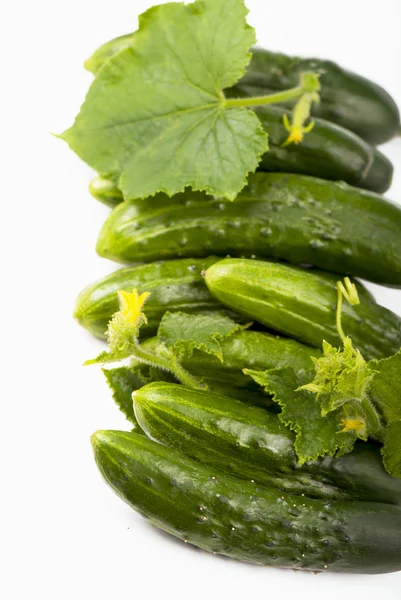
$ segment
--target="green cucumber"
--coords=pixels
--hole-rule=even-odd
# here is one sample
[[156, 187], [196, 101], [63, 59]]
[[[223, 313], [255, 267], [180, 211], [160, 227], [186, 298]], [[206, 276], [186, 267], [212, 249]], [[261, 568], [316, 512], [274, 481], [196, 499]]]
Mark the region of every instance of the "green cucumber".
[[178, 451], [164, 447], [136, 433], [113, 431], [97, 431], [91, 439], [98, 468], [107, 482], [121, 498], [153, 524], [176, 537], [205, 550], [259, 564], [308, 570], [356, 573], [384, 573], [401, 569], [401, 511], [398, 507], [380, 503], [339, 500], [327, 501], [294, 495], [286, 495], [274, 488], [260, 488], [252, 482], [239, 480], [181, 455]]
[[326, 457], [299, 466], [294, 449], [295, 434], [279, 420], [278, 416], [262, 408], [249, 405], [226, 395], [190, 389], [184, 386], [170, 383], [156, 382], [144, 386], [133, 394], [134, 413], [141, 429], [151, 438], [207, 465], [248, 481], [252, 479], [259, 485], [271, 485], [288, 492], [329, 499], [347, 498], [401, 505], [401, 480], [388, 475], [383, 467], [379, 448], [365, 443], [357, 445], [353, 453], [337, 458]]
[[[264, 370], [289, 366], [300, 376], [310, 375], [312, 379], [315, 371], [312, 356], [316, 357], [320, 356], [320, 350], [310, 347], [291, 339], [284, 338], [263, 332], [248, 330], [243, 330], [228, 337], [221, 342], [223, 361], [215, 356], [195, 349], [190, 356], [185, 356], [180, 362], [191, 374], [202, 378], [215, 390], [218, 383], [223, 390], [226, 385], [233, 386], [233, 390], [240, 388], [249, 391], [260, 391], [260, 387], [248, 376], [241, 371], [245, 368]], [[143, 342], [143, 347], [154, 352], [159, 342], [157, 338], [152, 338]], [[159, 374], [161, 379], [161, 372], [156, 370], [153, 374], [153, 378]]]
[[[336, 284], [339, 278], [333, 274], [310, 270], [306, 270], [277, 263], [242, 259], [226, 259], [214, 264], [206, 271], [205, 278], [208, 288], [218, 301], [230, 308], [254, 320], [283, 334], [315, 347], [321, 347], [323, 339], [337, 347], [341, 343], [336, 326], [336, 307], [337, 297]], [[354, 307], [344, 302], [343, 311], [343, 328], [366, 359], [389, 357], [401, 348], [401, 318], [387, 309], [376, 304], [372, 297], [361, 285], [357, 284], [360, 297], [360, 304]]]
[[104, 204], [113, 208], [119, 204], [123, 201], [123, 197], [121, 192], [112, 180], [99, 176], [91, 181], [89, 185], [89, 191], [94, 198], [98, 200]]
[[312, 131], [305, 135], [302, 143], [297, 145], [293, 144], [283, 147], [283, 142], [287, 139], [288, 134], [283, 125], [283, 113], [287, 114], [290, 119], [290, 113], [281, 107], [265, 107], [256, 108], [257, 114], [269, 136], [269, 151], [264, 154], [258, 168], [262, 171], [270, 171], [304, 174], [330, 180], [341, 180], [351, 185], [381, 193], [387, 192], [391, 184], [393, 173], [393, 165], [382, 153], [352, 132], [322, 119], [315, 119], [315, 125]]
[[148, 261], [181, 257], [199, 257], [211, 255], [255, 256], [286, 260], [294, 264], [310, 264], [330, 271], [357, 276], [386, 285], [401, 286], [401, 208], [377, 195], [347, 185], [301, 175], [274, 173], [257, 173], [250, 176], [248, 185], [233, 202], [225, 202], [188, 191], [172, 198], [160, 193], [148, 201], [126, 201], [113, 210], [101, 230], [97, 244], [97, 251], [103, 257], [121, 262]]
[[[327, 60], [293, 57], [259, 48], [253, 48], [251, 61], [244, 76], [234, 88], [226, 91], [228, 96], [259, 96], [298, 86], [300, 74], [306, 71], [314, 71], [320, 74], [321, 89], [320, 96], [321, 100], [319, 104], [313, 104], [312, 111], [313, 115], [332, 122], [355, 133], [363, 139], [374, 145], [384, 142], [400, 133], [400, 113], [394, 100], [383, 88], [369, 80], [349, 71], [345, 70], [335, 63]], [[85, 63], [85, 68], [95, 74], [106, 61], [124, 48], [134, 45], [135, 34], [130, 33], [111, 40], [102, 45]]]
[[393, 98], [382, 87], [367, 79], [344, 69], [332, 61], [310, 58], [291, 57], [284, 54], [272, 52], [254, 47], [251, 62], [245, 75], [235, 87], [229, 91], [229, 96], [255, 96], [264, 95], [297, 86], [301, 72], [314, 71], [320, 74], [321, 91], [319, 104], [313, 104], [312, 115], [335, 123], [353, 132], [373, 145], [384, 143], [400, 132], [400, 112]]
[[[149, 322], [141, 328], [141, 334], [148, 336], [155, 333], [161, 318], [166, 311], [180, 311], [188, 313], [206, 312], [220, 310], [224, 311], [220, 304], [211, 296], [200, 273], [218, 260], [215, 256], [202, 259], [184, 259], [172, 261], [163, 261], [120, 269], [108, 275], [104, 278], [85, 288], [78, 297], [74, 313], [75, 317], [81, 325], [97, 337], [104, 338], [108, 323], [115, 312], [119, 310], [117, 291], [121, 290], [130, 291], [136, 287], [139, 293], [146, 291], [151, 293], [146, 305], [146, 315]], [[233, 313], [225, 311], [229, 315], [234, 317]]]

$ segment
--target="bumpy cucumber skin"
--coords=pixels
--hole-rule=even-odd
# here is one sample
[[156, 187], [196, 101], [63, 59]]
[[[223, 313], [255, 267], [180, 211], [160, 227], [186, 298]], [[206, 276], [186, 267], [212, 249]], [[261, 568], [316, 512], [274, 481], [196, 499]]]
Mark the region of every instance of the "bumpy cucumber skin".
[[[161, 318], [166, 311], [180, 311], [188, 313], [194, 313], [220, 310], [224, 312], [224, 308], [212, 297], [205, 284], [201, 274], [206, 268], [218, 260], [215, 256], [204, 259], [187, 259], [171, 261], [161, 261], [146, 265], [138, 265], [118, 270], [84, 289], [77, 298], [74, 316], [81, 325], [97, 337], [104, 338], [108, 323], [114, 313], [119, 310], [117, 291], [122, 290], [131, 291], [135, 288], [141, 293], [147, 291], [151, 293], [146, 305], [146, 315], [149, 322], [141, 328], [141, 335], [151, 335], [155, 333]], [[230, 316], [234, 316], [230, 311]]]
[[261, 49], [254, 48], [252, 59], [246, 74], [228, 94], [232, 96], [243, 95], [262, 95], [297, 86], [301, 72], [314, 71], [320, 74], [321, 89], [320, 96], [321, 100], [319, 104], [314, 104], [312, 110], [313, 115], [333, 122], [355, 133], [370, 143], [376, 145], [387, 141], [399, 132], [400, 122], [400, 112], [392, 97], [381, 87], [365, 78], [343, 69], [332, 61], [316, 59], [303, 59]]
[[159, 528], [189, 543], [209, 551], [258, 564], [307, 570], [355, 573], [383, 573], [401, 569], [401, 510], [397, 507], [385, 504], [334, 500], [330, 502], [293, 495], [286, 495], [274, 488], [260, 488], [253, 483], [240, 480], [198, 463], [135, 433], [112, 431], [99, 431], [92, 436], [95, 458], [100, 471], [107, 482], [124, 501]]
[[[318, 271], [301, 269], [277, 263], [242, 259], [226, 259], [212, 265], [206, 272], [205, 279], [210, 291], [222, 304], [283, 334], [315, 347], [321, 347], [323, 339], [338, 347], [341, 343], [336, 327], [336, 304], [337, 300], [336, 283], [338, 279], [335, 275]], [[363, 287], [358, 284], [360, 304], [354, 307], [345, 302], [343, 308], [343, 328], [366, 359], [389, 357], [401, 348], [401, 318], [387, 309], [376, 304]]]
[[391, 184], [393, 173], [393, 165], [383, 154], [355, 134], [333, 123], [320, 119], [315, 119], [315, 124], [313, 130], [305, 136], [301, 144], [293, 144], [283, 147], [283, 142], [288, 138], [288, 133], [283, 125], [283, 113], [287, 113], [290, 120], [290, 113], [281, 108], [264, 106], [255, 110], [264, 128], [269, 132], [269, 150], [262, 158], [258, 169], [262, 171], [297, 173], [323, 178], [329, 180], [341, 180], [351, 185], [381, 193], [387, 191]]
[[194, 390], [173, 383], [154, 382], [143, 387], [133, 395], [134, 412], [141, 428], [150, 438], [175, 449], [203, 463], [245, 480], [255, 479], [256, 484], [273, 486], [288, 492], [327, 499], [338, 499], [345, 498], [401, 505], [401, 480], [390, 476], [384, 469], [379, 448], [365, 443], [357, 445], [353, 452], [338, 458], [325, 457], [299, 466], [293, 447], [295, 437], [292, 431], [283, 425], [276, 415], [262, 409], [220, 394]]
[[125, 202], [114, 209], [102, 228], [97, 244], [97, 251], [103, 257], [122, 262], [138, 260], [149, 261], [167, 258], [216, 255], [249, 256], [253, 255], [284, 260], [294, 264], [310, 264], [330, 271], [357, 276], [386, 285], [401, 286], [401, 208], [373, 193], [358, 189], [341, 182], [333, 182], [301, 175], [259, 172], [249, 177], [249, 184], [238, 196], [234, 202], [222, 202], [198, 193], [187, 192], [172, 199], [160, 194], [147, 203], [140, 201]]
[[271, 485], [285, 491], [299, 494], [306, 493], [310, 496], [328, 499], [347, 497], [347, 493], [321, 478], [310, 477], [305, 469], [295, 470], [297, 462], [293, 447], [294, 434], [282, 424], [276, 415], [262, 408], [248, 404], [221, 394], [191, 390], [181, 385], [163, 382], [155, 382], [144, 386], [133, 394], [134, 414], [139, 425], [148, 437], [170, 448], [174, 448], [206, 465], [242, 479], [252, 480], [261, 485]]

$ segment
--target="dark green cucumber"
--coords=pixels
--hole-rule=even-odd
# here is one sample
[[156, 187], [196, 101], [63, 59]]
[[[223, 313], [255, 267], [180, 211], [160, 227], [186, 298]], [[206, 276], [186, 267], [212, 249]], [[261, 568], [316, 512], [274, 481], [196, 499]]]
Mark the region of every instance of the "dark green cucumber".
[[270, 257], [285, 260], [294, 264], [309, 264], [335, 272], [357, 276], [382, 284], [401, 286], [401, 208], [375, 194], [340, 183], [300, 175], [275, 173], [257, 173], [250, 176], [248, 185], [233, 202], [224, 202], [190, 191], [171, 198], [160, 194], [146, 202], [142, 200], [122, 203], [113, 210], [102, 228], [97, 244], [97, 251], [101, 256], [121, 262], [150, 261], [165, 258], [218, 255]]
[[[314, 116], [333, 122], [344, 128], [354, 132], [363, 139], [374, 145], [383, 143], [400, 132], [400, 113], [394, 100], [383, 88], [369, 80], [342, 68], [332, 61], [294, 57], [258, 48], [253, 48], [251, 61], [245, 75], [234, 88], [225, 92], [230, 96], [259, 96], [298, 86], [301, 72], [312, 71], [319, 73], [321, 82], [320, 103], [313, 105], [312, 112]], [[130, 33], [111, 40], [100, 47], [85, 63], [85, 68], [95, 74], [108, 59], [126, 47], [134, 45], [135, 34]]]
[[288, 492], [329, 499], [347, 498], [401, 505], [401, 480], [388, 475], [383, 466], [379, 448], [369, 444], [359, 444], [352, 453], [338, 458], [325, 457], [299, 466], [293, 447], [295, 436], [293, 432], [282, 424], [277, 415], [263, 409], [221, 394], [189, 389], [184, 386], [170, 383], [156, 382], [145, 386], [134, 393], [134, 411], [140, 427], [151, 438], [169, 447], [174, 448], [204, 464], [245, 480], [254, 480], [257, 484], [277, 487]]
[[[251, 391], [260, 391], [260, 387], [248, 376], [241, 371], [245, 368], [264, 370], [290, 366], [300, 377], [309, 374], [313, 377], [315, 369], [311, 356], [319, 357], [321, 351], [293, 340], [280, 337], [264, 332], [245, 330], [232, 335], [221, 342], [223, 361], [212, 355], [195, 349], [190, 357], [183, 358], [181, 362], [184, 367], [195, 376], [202, 377], [215, 390], [218, 383], [223, 390], [225, 385], [233, 386], [233, 390], [240, 388]], [[158, 338], [152, 338], [144, 342], [144, 348], [154, 351], [158, 343]], [[156, 371], [153, 376], [158, 376]]]
[[99, 176], [91, 181], [89, 185], [89, 191], [92, 196], [104, 204], [113, 208], [119, 204], [123, 201], [123, 197], [121, 192], [112, 180]]
[[166, 311], [179, 311], [190, 313], [224, 310], [208, 291], [201, 274], [206, 269], [219, 259], [215, 257], [209, 257], [205, 259], [186, 259], [171, 261], [162, 261], [145, 265], [138, 265], [118, 270], [84, 289], [78, 297], [76, 304], [74, 315], [80, 324], [93, 334], [104, 339], [108, 323], [114, 313], [119, 310], [117, 292], [120, 290], [131, 291], [136, 287], [139, 293], [146, 291], [151, 293], [146, 305], [146, 315], [149, 322], [140, 330], [143, 335], [151, 335], [155, 333], [161, 318]]
[[281, 107], [259, 107], [256, 112], [269, 136], [269, 151], [263, 156], [258, 170], [304, 174], [331, 180], [342, 180], [351, 185], [381, 193], [387, 191], [391, 184], [393, 173], [393, 165], [382, 153], [352, 132], [322, 119], [315, 119], [315, 125], [312, 131], [305, 136], [301, 144], [282, 147], [283, 143], [288, 138], [288, 133], [283, 125], [283, 113], [290, 114]]
[[165, 447], [134, 433], [111, 431], [99, 431], [91, 437], [98, 468], [107, 482], [122, 499], [153, 524], [180, 539], [208, 551], [259, 564], [308, 570], [356, 573], [384, 573], [401, 569], [401, 511], [399, 507], [378, 503], [335, 500], [330, 502], [294, 495], [286, 495], [274, 488], [261, 488], [249, 481], [242, 481], [183, 456], [179, 452]]
[[[333, 274], [312, 270], [306, 270], [277, 263], [242, 259], [226, 259], [212, 265], [206, 272], [205, 279], [210, 291], [222, 304], [283, 334], [315, 347], [321, 347], [323, 339], [339, 347], [341, 342], [336, 327], [337, 277]], [[372, 297], [361, 285], [357, 284], [360, 297], [360, 305], [352, 306], [345, 302], [343, 308], [343, 328], [366, 359], [387, 357], [398, 351], [401, 346], [401, 318], [385, 308], [376, 304]]]
[[373, 145], [384, 143], [399, 133], [400, 125], [400, 113], [394, 100], [382, 87], [367, 79], [342, 68], [334, 62], [326, 60], [292, 57], [258, 48], [254, 48], [251, 62], [244, 77], [240, 81], [228, 94], [232, 96], [244, 95], [249, 96], [263, 95], [298, 86], [301, 72], [314, 71], [320, 74], [321, 91], [319, 104], [314, 104], [312, 110], [313, 115], [335, 123], [353, 132]]

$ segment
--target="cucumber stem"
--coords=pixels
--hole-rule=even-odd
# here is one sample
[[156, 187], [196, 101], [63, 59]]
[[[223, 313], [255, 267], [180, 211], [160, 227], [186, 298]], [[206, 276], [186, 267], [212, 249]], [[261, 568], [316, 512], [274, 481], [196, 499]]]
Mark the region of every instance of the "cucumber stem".
[[346, 336], [342, 327], [341, 316], [342, 318], [342, 303], [343, 299], [342, 292], [339, 286], [337, 284], [337, 303], [336, 320], [336, 324], [337, 330], [342, 341], [344, 343]]
[[147, 351], [142, 348], [137, 339], [134, 339], [132, 357], [139, 362], [152, 366], [171, 373], [184, 385], [190, 388], [195, 389], [207, 390], [208, 386], [189, 373], [179, 362], [177, 358], [174, 354], [170, 353], [168, 357], [164, 357]]
[[258, 96], [247, 98], [235, 98], [229, 99], [223, 98], [222, 103], [225, 108], [236, 107], [249, 107], [268, 104], [273, 104], [285, 102], [301, 97], [305, 95], [308, 101], [308, 109], [303, 111], [302, 124], [309, 115], [311, 103], [320, 101], [318, 93], [320, 89], [319, 74], [312, 72], [306, 72], [300, 74], [300, 81], [299, 85], [293, 88], [286, 90], [263, 96]]
[[263, 96], [258, 96], [246, 98], [236, 98], [224, 99], [223, 103], [224, 107], [248, 107], [280, 103], [299, 98], [305, 91], [303, 87], [299, 86], [285, 91]]
[[337, 330], [342, 341], [344, 343], [346, 339], [346, 336], [342, 327], [342, 312], [343, 296], [352, 306], [360, 303], [358, 292], [356, 286], [351, 281], [348, 277], [344, 277], [344, 284], [341, 280], [337, 282], [337, 301], [336, 320], [336, 324]]
[[367, 427], [368, 434], [375, 439], [380, 442], [384, 442], [384, 428], [381, 422], [377, 412], [372, 402], [368, 396], [362, 399], [361, 404], [362, 410], [365, 416]]

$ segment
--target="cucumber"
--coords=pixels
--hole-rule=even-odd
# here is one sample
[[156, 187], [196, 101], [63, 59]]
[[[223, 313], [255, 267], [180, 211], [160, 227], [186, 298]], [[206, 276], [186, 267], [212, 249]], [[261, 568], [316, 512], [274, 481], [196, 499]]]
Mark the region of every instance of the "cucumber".
[[[393, 173], [393, 165], [382, 153], [365, 142], [355, 134], [327, 121], [316, 119], [314, 129], [305, 136], [302, 143], [282, 147], [288, 135], [283, 125], [283, 113], [290, 113], [284, 109], [264, 106], [256, 109], [259, 119], [269, 135], [269, 151], [263, 156], [258, 168], [260, 171], [297, 173], [319, 177], [329, 180], [341, 180], [358, 187], [381, 193], [386, 192], [391, 184]], [[91, 193], [95, 198], [112, 207], [123, 201], [122, 194], [112, 181], [99, 177], [93, 180], [89, 187]]]
[[[242, 259], [225, 259], [213, 265], [206, 271], [205, 278], [208, 288], [218, 301], [230, 308], [275, 330], [312, 346], [321, 347], [323, 339], [338, 347], [341, 343], [336, 327], [337, 277], [332, 274], [311, 270], [307, 270], [276, 263]], [[354, 306], [344, 303], [343, 310], [343, 328], [366, 359], [389, 357], [401, 348], [401, 318], [387, 309], [376, 304], [372, 297], [361, 285], [357, 284], [361, 304]]]
[[282, 424], [277, 415], [258, 407], [249, 405], [225, 395], [191, 389], [172, 383], [156, 382], [144, 386], [133, 394], [134, 413], [141, 429], [151, 438], [164, 445], [174, 448], [206, 465], [245, 480], [253, 480], [261, 486], [273, 486], [288, 492], [327, 499], [347, 498], [401, 505], [401, 480], [388, 475], [383, 467], [379, 448], [365, 443], [357, 445], [353, 453], [336, 458], [327, 457], [299, 466], [293, 446], [296, 435]]
[[258, 564], [309, 570], [356, 573], [384, 573], [401, 569], [401, 511], [398, 507], [380, 503], [334, 500], [330, 502], [287, 494], [272, 487], [260, 488], [252, 482], [239, 480], [181, 455], [176, 450], [164, 447], [136, 433], [113, 431], [97, 431], [91, 439], [98, 468], [107, 482], [121, 498], [153, 524], [176, 537], [205, 550]]
[[394, 100], [382, 87], [367, 79], [344, 69], [332, 61], [310, 58], [291, 57], [284, 54], [272, 52], [254, 47], [251, 61], [245, 75], [235, 87], [229, 91], [229, 96], [255, 96], [264, 95], [297, 86], [301, 72], [314, 71], [320, 73], [321, 92], [320, 90], [320, 104], [314, 104], [312, 110], [313, 115], [335, 123], [353, 132], [373, 145], [384, 143], [400, 132], [400, 113]]
[[248, 185], [233, 202], [225, 202], [189, 191], [170, 198], [161, 193], [146, 202], [142, 200], [124, 202], [113, 210], [101, 230], [97, 244], [99, 256], [122, 262], [147, 261], [181, 257], [200, 257], [212, 254], [220, 255], [268, 257], [285, 260], [294, 264], [310, 264], [330, 271], [357, 276], [386, 285], [401, 286], [401, 208], [375, 194], [352, 187], [340, 182], [336, 183], [301, 175], [274, 173], [257, 173], [250, 176]]
[[[260, 387], [248, 376], [241, 371], [245, 368], [264, 370], [290, 366], [298, 376], [314, 376], [315, 369], [311, 356], [318, 357], [321, 351], [293, 340], [273, 335], [266, 332], [243, 330], [232, 335], [221, 342], [223, 361], [219, 360], [216, 356], [195, 349], [190, 357], [186, 356], [181, 360], [181, 365], [195, 376], [202, 377], [214, 390], [219, 383], [223, 389], [225, 385], [233, 386], [233, 389], [243, 388], [250, 391], [260, 391]], [[143, 342], [143, 347], [153, 352], [158, 344], [158, 338], [152, 338]], [[157, 369], [152, 376], [163, 375]]]
[[210, 294], [200, 273], [218, 260], [215, 256], [204, 259], [184, 259], [172, 261], [161, 261], [146, 265], [137, 265], [132, 267], [120, 269], [108, 275], [104, 278], [85, 288], [77, 298], [74, 316], [81, 325], [97, 337], [104, 338], [108, 323], [115, 312], [119, 310], [117, 291], [122, 290], [130, 291], [137, 287], [139, 294], [148, 290], [151, 294], [146, 304], [146, 315], [149, 322], [141, 328], [141, 335], [151, 335], [155, 333], [161, 318], [166, 311], [180, 311], [189, 313], [202, 311], [206, 312], [220, 310], [234, 318], [236, 317], [230, 311], [226, 312]]
[[[394, 100], [384, 89], [373, 82], [354, 73], [343, 69], [335, 63], [327, 60], [293, 57], [259, 48], [253, 48], [251, 61], [244, 76], [235, 87], [225, 91], [228, 96], [259, 96], [298, 86], [300, 74], [306, 71], [314, 71], [319, 73], [322, 88], [320, 94], [320, 104], [314, 104], [312, 110], [313, 115], [334, 123], [355, 133], [363, 139], [374, 145], [382, 143], [400, 133], [400, 113]], [[85, 68], [95, 74], [107, 60], [126, 47], [134, 45], [135, 34], [130, 33], [111, 40], [100, 47], [94, 53], [85, 63]]]
[[349, 184], [376, 192], [383, 193], [387, 191], [391, 184], [393, 173], [393, 165], [382, 153], [352, 132], [322, 119], [315, 119], [315, 125], [312, 131], [305, 136], [301, 144], [296, 145], [282, 146], [288, 135], [283, 125], [283, 113], [291, 114], [281, 107], [264, 107], [255, 109], [264, 129], [268, 130], [269, 140], [269, 151], [264, 154], [258, 168], [262, 171], [271, 171], [304, 174], [331, 180], [342, 180]]
[[123, 197], [120, 190], [117, 187], [112, 180], [99, 176], [91, 181], [89, 185], [89, 191], [94, 198], [98, 200], [104, 204], [113, 208], [119, 204], [123, 201]]

